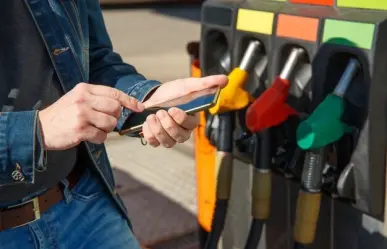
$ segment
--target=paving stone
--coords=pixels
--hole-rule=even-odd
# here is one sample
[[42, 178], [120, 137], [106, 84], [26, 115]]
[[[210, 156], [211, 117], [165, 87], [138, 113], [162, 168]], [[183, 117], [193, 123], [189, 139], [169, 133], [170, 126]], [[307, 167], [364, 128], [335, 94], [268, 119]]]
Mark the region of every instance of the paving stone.
[[172, 239], [197, 230], [196, 205], [196, 190], [195, 167], [193, 159], [193, 145], [192, 141], [183, 145], [178, 145], [178, 149], [152, 148], [148, 146], [142, 146], [138, 139], [118, 136], [119, 135], [110, 135], [106, 144], [109, 157], [112, 164], [115, 176], [116, 182], [118, 186], [117, 191], [121, 196], [127, 208], [133, 224], [136, 235], [140, 242], [145, 246], [169, 239]]
[[176, 203], [167, 198], [161, 194], [149, 188], [140, 191], [136, 191], [122, 197], [123, 200], [128, 209], [134, 229], [136, 235], [140, 243], [146, 246], [149, 246], [156, 243], [173, 238], [197, 229], [196, 217]]
[[[142, 146], [138, 138], [121, 137], [116, 135], [110, 135], [106, 144], [110, 161], [115, 168], [127, 173], [136, 180], [158, 191], [167, 197], [181, 205], [192, 213], [196, 213], [196, 175], [195, 166], [193, 158], [193, 142], [185, 144], [177, 145], [177, 149], [153, 148], [149, 146]], [[124, 191], [126, 191], [127, 186], [123, 186]], [[187, 153], [192, 150], [192, 153]]]
[[117, 193], [121, 195], [121, 196], [133, 191], [135, 191], [144, 188], [144, 185], [128, 173], [121, 170], [113, 165], [113, 173], [115, 177], [116, 187], [116, 189]]

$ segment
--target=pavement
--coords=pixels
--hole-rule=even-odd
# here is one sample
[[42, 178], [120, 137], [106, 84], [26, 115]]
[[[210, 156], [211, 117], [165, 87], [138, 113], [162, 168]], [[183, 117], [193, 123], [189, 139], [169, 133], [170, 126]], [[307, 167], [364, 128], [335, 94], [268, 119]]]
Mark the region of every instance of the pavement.
[[[108, 152], [116, 177], [117, 191], [121, 194], [130, 214], [136, 235], [142, 245], [152, 248], [167, 248], [192, 249], [197, 248], [196, 233], [197, 229], [196, 212], [196, 186], [193, 146], [192, 139], [184, 144], [180, 144], [171, 149], [157, 148], [142, 145], [139, 139], [120, 136], [116, 134], [111, 134], [106, 143]], [[120, 53], [124, 61], [135, 66], [138, 71], [150, 79], [155, 79], [164, 82], [189, 76], [189, 58], [186, 52], [185, 45], [190, 41], [198, 40], [200, 36], [200, 24], [197, 20], [200, 16], [200, 8], [196, 6], [165, 6], [149, 5], [138, 8], [108, 8], [103, 10], [106, 25], [116, 52]], [[181, 241], [186, 240], [181, 246], [167, 244], [171, 241]]]
[[189, 73], [189, 58], [186, 52], [186, 44], [190, 41], [200, 39], [200, 23], [197, 21], [200, 17], [200, 7], [193, 5], [165, 5], [144, 5], [146, 6], [136, 8], [114, 9], [105, 9], [104, 14], [105, 22], [113, 43], [114, 49], [119, 52], [125, 61], [133, 65], [145, 76], [150, 79], [156, 79], [164, 82], [178, 78], [187, 77]]

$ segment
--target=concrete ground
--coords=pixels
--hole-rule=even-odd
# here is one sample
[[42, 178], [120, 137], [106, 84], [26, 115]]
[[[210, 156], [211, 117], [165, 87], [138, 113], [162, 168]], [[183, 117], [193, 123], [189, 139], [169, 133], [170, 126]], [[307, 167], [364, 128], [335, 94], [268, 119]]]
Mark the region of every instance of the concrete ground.
[[157, 5], [148, 5], [141, 8], [109, 9], [104, 9], [104, 15], [107, 28], [113, 42], [114, 47], [123, 57], [125, 61], [133, 65], [143, 74], [148, 78], [162, 81], [166, 81], [188, 76], [189, 72], [189, 58], [186, 52], [185, 46], [190, 41], [200, 39], [200, 23], [197, 21], [200, 17], [200, 7], [192, 5], [182, 5], [182, 7], [165, 5], [164, 7]]
[[[142, 244], [149, 246], [169, 239], [191, 234], [197, 230], [196, 212], [195, 170], [193, 158], [193, 144], [192, 140], [173, 149], [155, 148], [141, 145], [140, 140], [112, 134], [108, 139], [107, 147], [111, 162], [114, 168], [119, 192], [124, 200], [130, 213], [136, 234]], [[200, 35], [200, 23], [196, 20], [200, 19], [200, 6], [166, 6], [162, 7], [149, 5], [141, 8], [110, 8], [103, 11], [106, 25], [116, 51], [120, 53], [125, 61], [133, 65], [149, 79], [155, 79], [164, 82], [189, 76], [189, 58], [186, 52], [185, 45], [190, 41], [198, 40]], [[185, 243], [192, 245], [196, 243]], [[169, 249], [174, 248], [168, 245]], [[195, 236], [192, 241], [196, 241]]]

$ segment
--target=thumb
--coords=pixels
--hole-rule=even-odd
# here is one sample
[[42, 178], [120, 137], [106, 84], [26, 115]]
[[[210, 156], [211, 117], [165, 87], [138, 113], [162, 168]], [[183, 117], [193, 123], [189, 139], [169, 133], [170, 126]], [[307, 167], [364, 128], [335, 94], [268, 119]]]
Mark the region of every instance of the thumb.
[[182, 83], [181, 81], [179, 84], [184, 87], [185, 92], [189, 93], [202, 90], [204, 89], [213, 88], [223, 88], [227, 85], [228, 81], [228, 77], [225, 75], [211, 75], [213, 76], [208, 76], [200, 78], [194, 78], [196, 77], [188, 78], [184, 79]]
[[215, 87], [224, 88], [228, 83], [229, 78], [225, 75], [211, 75], [213, 76], [209, 76], [205, 77], [199, 79], [201, 80], [200, 84], [202, 88], [211, 88]]

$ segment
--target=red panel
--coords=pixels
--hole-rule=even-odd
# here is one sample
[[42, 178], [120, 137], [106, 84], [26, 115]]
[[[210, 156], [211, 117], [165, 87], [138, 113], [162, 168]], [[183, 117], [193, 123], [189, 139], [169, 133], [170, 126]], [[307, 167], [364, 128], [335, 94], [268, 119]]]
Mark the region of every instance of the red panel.
[[290, 0], [290, 3], [305, 4], [320, 5], [329, 6], [333, 6], [334, 4], [334, 0]]

